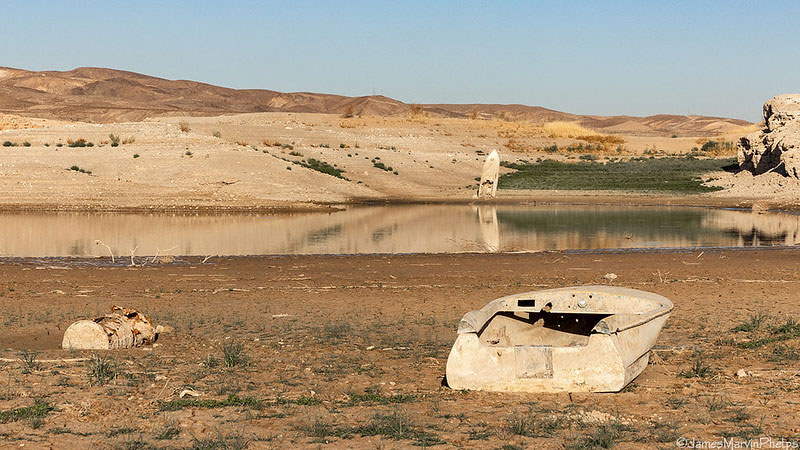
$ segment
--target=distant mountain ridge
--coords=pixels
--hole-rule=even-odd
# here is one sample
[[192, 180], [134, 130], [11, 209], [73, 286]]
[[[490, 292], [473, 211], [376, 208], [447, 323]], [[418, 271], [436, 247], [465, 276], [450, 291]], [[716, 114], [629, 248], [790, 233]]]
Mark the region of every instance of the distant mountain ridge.
[[149, 117], [165, 115], [200, 115], [209, 116], [235, 113], [278, 112], [345, 114], [372, 116], [403, 116], [421, 108], [429, 114], [446, 117], [501, 117], [530, 120], [536, 122], [557, 121], [574, 121], [595, 130], [614, 133], [661, 134], [677, 133], [705, 135], [730, 131], [750, 124], [745, 120], [704, 116], [658, 115], [644, 117], [576, 115], [536, 106], [485, 104], [434, 104], [412, 105], [381, 95], [355, 97], [304, 92], [286, 93], [262, 89], [232, 89], [194, 81], [164, 79], [122, 70], [85, 67], [67, 71], [33, 71], [0, 67], [0, 112], [42, 118], [103, 123], [125, 121], [139, 121]]

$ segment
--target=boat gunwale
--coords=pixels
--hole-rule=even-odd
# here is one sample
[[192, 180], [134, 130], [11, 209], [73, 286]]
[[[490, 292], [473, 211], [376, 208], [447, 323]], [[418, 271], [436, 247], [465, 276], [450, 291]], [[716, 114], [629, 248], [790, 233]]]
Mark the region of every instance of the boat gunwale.
[[[529, 299], [533, 296], [545, 293], [574, 292], [595, 293], [624, 296], [653, 302], [657, 305], [654, 309], [639, 313], [623, 313], [605, 312], [606, 316], [591, 330], [606, 335], [624, 331], [641, 326], [655, 319], [671, 313], [674, 307], [673, 303], [665, 297], [651, 292], [622, 287], [605, 285], [587, 285], [540, 290], [508, 295], [491, 301], [479, 310], [470, 311], [464, 315], [458, 327], [458, 333], [480, 333], [499, 312], [534, 312], [528, 309], [522, 309], [518, 306], [513, 308], [507, 307], [508, 302], [516, 302], [522, 299]], [[637, 319], [623, 326], [609, 327], [610, 323], [618, 322], [623, 318], [630, 318], [637, 315]], [[556, 314], [570, 314], [572, 313], [556, 312]]]

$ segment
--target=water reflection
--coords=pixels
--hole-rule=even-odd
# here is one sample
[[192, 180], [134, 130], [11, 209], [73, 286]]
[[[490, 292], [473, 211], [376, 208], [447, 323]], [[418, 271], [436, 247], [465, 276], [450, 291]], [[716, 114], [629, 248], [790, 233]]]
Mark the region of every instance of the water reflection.
[[27, 214], [0, 214], [0, 256], [107, 256], [109, 251], [96, 240], [110, 246], [115, 255], [127, 255], [136, 247], [136, 255], [152, 255], [158, 252], [180, 255], [331, 254], [369, 253], [448, 252], [476, 251], [481, 252], [616, 248], [777, 245], [794, 245], [800, 241], [800, 215], [674, 207], [554, 206], [541, 207], [530, 206], [409, 205], [401, 206], [359, 207], [336, 213], [283, 215], [192, 215], [81, 213]]

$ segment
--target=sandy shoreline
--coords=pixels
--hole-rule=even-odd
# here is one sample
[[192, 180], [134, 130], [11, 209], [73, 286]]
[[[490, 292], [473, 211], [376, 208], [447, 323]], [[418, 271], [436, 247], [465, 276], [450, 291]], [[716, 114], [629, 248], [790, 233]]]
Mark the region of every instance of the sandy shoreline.
[[26, 203], [0, 203], [0, 212], [36, 212], [40, 213], [55, 212], [108, 212], [131, 213], [201, 213], [205, 214], [234, 213], [238, 214], [324, 212], [352, 207], [378, 205], [463, 205], [467, 204], [482, 205], [601, 205], [628, 206], [678, 206], [768, 210], [794, 212], [800, 211], [800, 204], [739, 197], [723, 197], [708, 195], [671, 195], [623, 192], [618, 191], [608, 192], [538, 191], [534, 193], [516, 191], [502, 192], [498, 198], [488, 199], [432, 197], [406, 198], [397, 197], [385, 198], [360, 198], [339, 202], [267, 202], [247, 204], [194, 204], [186, 203], [143, 205], [121, 205], [82, 203], [78, 204]]

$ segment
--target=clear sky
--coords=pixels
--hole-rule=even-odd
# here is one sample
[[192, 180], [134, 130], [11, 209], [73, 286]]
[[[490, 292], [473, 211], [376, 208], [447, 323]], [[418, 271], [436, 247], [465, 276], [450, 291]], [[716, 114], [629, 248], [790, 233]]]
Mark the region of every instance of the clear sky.
[[111, 67], [173, 79], [189, 79], [230, 87], [365, 95], [377, 92], [410, 103], [522, 103], [582, 114], [645, 115], [660, 113], [720, 115], [758, 121], [762, 102], [778, 93], [800, 93], [800, 2], [794, 1], [519, 1], [199, 1], [79, 1], [3, 0], [4, 19], [0, 28], [0, 65], [33, 70], [66, 70], [82, 66]]

